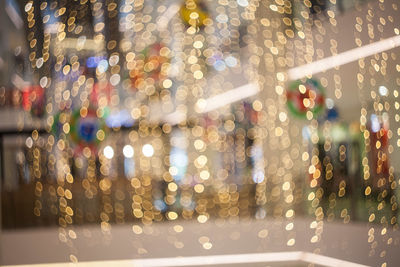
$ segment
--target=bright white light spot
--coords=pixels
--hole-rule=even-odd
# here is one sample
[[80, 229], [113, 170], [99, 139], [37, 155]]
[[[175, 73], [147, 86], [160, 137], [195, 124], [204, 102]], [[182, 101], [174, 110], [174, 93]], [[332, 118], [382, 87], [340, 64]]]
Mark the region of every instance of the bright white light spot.
[[265, 178], [264, 171], [262, 170], [255, 170], [253, 174], [253, 180], [255, 183], [259, 183], [263, 182]]
[[248, 4], [248, 0], [237, 0], [238, 5], [242, 6], [243, 7], [247, 7], [249, 3]]
[[42, 67], [44, 62], [43, 58], [38, 58], [36, 62], [36, 64], [37, 68], [41, 68]]
[[279, 114], [279, 118], [281, 122], [282, 122], [286, 121], [287, 117], [287, 114], [284, 112], [280, 112]]
[[123, 153], [126, 158], [132, 158], [134, 155], [134, 150], [132, 146], [130, 145], [125, 145], [123, 148]]
[[114, 151], [112, 147], [110, 146], [106, 146], [103, 151], [104, 156], [109, 159], [112, 159], [114, 155]]
[[30, 10], [32, 7], [33, 2], [32, 4], [32, 2], [28, 2], [25, 6], [25, 10], [24, 8], [25, 12], [31, 11]]
[[377, 115], [373, 114], [371, 116], [371, 129], [374, 133], [378, 132], [381, 128], [381, 126], [378, 118]]
[[384, 86], [380, 86], [379, 89], [379, 94], [382, 96], [387, 96], [388, 92], [388, 89]]
[[142, 149], [142, 152], [145, 157], [152, 157], [154, 153], [154, 149], [152, 145], [148, 144], [145, 144]]
[[119, 56], [117, 55], [112, 55], [109, 60], [109, 65], [111, 66], [115, 66], [119, 61]]
[[334, 102], [331, 98], [327, 98], [326, 101], [326, 106], [328, 109], [332, 109], [334, 106]]
[[228, 56], [225, 60], [226, 65], [230, 67], [233, 67], [237, 65], [237, 60], [236, 58], [232, 56]]
[[33, 141], [31, 137], [29, 137], [27, 138], [25, 143], [28, 148], [31, 148], [33, 144]]
[[98, 63], [98, 67], [97, 67], [99, 72], [102, 73], [106, 72], [108, 68], [108, 61], [104, 59], [102, 60]]

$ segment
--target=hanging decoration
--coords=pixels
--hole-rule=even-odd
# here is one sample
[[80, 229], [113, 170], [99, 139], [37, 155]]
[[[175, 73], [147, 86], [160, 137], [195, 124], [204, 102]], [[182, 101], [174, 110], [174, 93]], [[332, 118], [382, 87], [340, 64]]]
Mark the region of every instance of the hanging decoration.
[[95, 110], [90, 108], [81, 113], [81, 110], [76, 110], [72, 113], [70, 123], [70, 136], [72, 141], [78, 146], [78, 150], [88, 147], [93, 150], [94, 150], [99, 142], [100, 141], [104, 140], [105, 134], [105, 123], [103, 118], [98, 117]]
[[297, 117], [302, 118], [309, 118], [307, 114], [310, 111], [314, 118], [323, 111], [325, 102], [325, 89], [321, 86], [319, 82], [313, 79], [309, 79], [305, 82], [298, 80], [291, 83], [287, 91], [287, 105], [290, 112]]
[[208, 17], [209, 19], [209, 14], [206, 6], [203, 1], [199, 0], [187, 0], [182, 6], [180, 10], [181, 17], [184, 22], [187, 26], [191, 26], [197, 28], [204, 26], [204, 22]]

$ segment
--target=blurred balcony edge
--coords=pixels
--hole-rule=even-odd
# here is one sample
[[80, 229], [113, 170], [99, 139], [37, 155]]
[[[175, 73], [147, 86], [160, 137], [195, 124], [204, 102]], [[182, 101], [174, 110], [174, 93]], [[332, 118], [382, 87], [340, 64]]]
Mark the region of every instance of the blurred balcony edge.
[[[355, 223], [351, 224], [333, 223], [323, 222], [322, 237], [318, 242], [312, 243], [311, 239], [316, 229], [311, 229], [311, 219], [296, 219], [291, 221], [281, 220], [241, 220], [234, 221], [210, 220], [203, 224], [186, 221], [159, 223], [145, 226], [137, 224], [134, 230], [131, 225], [113, 225], [110, 231], [104, 231], [97, 225], [73, 228], [77, 238], [68, 246], [60, 241], [58, 228], [50, 228], [3, 231], [1, 239], [1, 265], [34, 264], [59, 263], [68, 262], [71, 254], [75, 254], [80, 262], [121, 260], [128, 259], [134, 260], [170, 257], [184, 257], [218, 255], [304, 251], [311, 253], [315, 252], [328, 257], [370, 266], [377, 266], [383, 260], [380, 256], [380, 251], [385, 251], [385, 260], [389, 266], [395, 266], [400, 260], [400, 256], [395, 246], [388, 246], [377, 237], [377, 245], [373, 250], [377, 252], [371, 254], [371, 244], [367, 242], [360, 242], [367, 239], [370, 226], [366, 224]], [[395, 243], [399, 241], [400, 235], [398, 231], [387, 230]], [[286, 230], [289, 223], [293, 223], [295, 232]], [[173, 229], [178, 223], [184, 231], [178, 232]], [[204, 245], [204, 240], [211, 244], [213, 250], [209, 250]], [[287, 241], [293, 238], [296, 240], [292, 246], [288, 246]], [[379, 227], [375, 227], [376, 232], [381, 233]], [[139, 227], [140, 231], [135, 231]]]

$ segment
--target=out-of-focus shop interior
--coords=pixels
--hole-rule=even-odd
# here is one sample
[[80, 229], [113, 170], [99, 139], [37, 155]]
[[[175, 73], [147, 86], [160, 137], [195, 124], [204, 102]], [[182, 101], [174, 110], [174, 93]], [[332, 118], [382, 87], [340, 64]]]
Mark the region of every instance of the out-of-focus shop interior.
[[51, 0], [43, 1], [0, 0], [0, 148], [1, 204], [0, 264], [4, 265], [51, 266], [224, 266], [395, 266], [399, 261], [398, 213], [400, 150], [400, 26], [400, 4], [394, 0]]

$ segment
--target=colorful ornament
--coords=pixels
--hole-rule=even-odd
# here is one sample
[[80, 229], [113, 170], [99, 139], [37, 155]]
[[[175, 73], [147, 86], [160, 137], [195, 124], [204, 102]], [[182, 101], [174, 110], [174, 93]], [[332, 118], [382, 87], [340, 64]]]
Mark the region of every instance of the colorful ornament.
[[182, 6], [180, 10], [180, 12], [182, 19], [186, 25], [194, 27], [201, 27], [204, 25], [204, 21], [208, 18], [209, 18], [208, 11], [203, 1], [197, 0], [186, 0], [184, 4]]
[[97, 146], [98, 142], [104, 139], [105, 133], [105, 123], [103, 118], [98, 118], [95, 109], [88, 109], [84, 114], [79, 110], [74, 111], [71, 117], [70, 126], [70, 136], [72, 141], [77, 144], [79, 148], [88, 147], [93, 149]]
[[154, 83], [158, 83], [161, 84], [167, 77], [169, 62], [169, 49], [160, 43], [156, 43], [146, 48], [140, 53], [137, 56], [135, 61], [136, 67], [129, 72], [132, 82], [134, 88], [139, 88], [145, 83], [147, 79], [152, 79]]
[[314, 116], [319, 114], [324, 109], [325, 99], [325, 90], [319, 83], [319, 82], [313, 79], [309, 79], [304, 83], [299, 80], [292, 83], [287, 91], [287, 105], [291, 113], [296, 116], [300, 118], [307, 118], [307, 112], [311, 111]]

